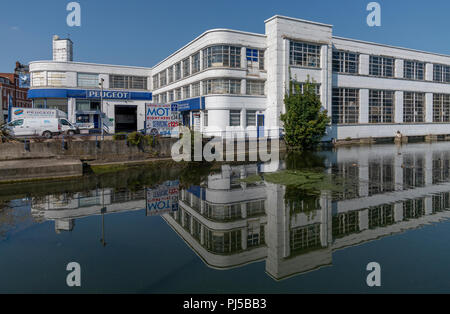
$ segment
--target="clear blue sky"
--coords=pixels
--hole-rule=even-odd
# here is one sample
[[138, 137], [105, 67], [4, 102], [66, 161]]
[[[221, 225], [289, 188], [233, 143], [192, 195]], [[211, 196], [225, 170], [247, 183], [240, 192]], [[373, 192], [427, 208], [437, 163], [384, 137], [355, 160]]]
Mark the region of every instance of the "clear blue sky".
[[152, 66], [206, 30], [213, 28], [227, 28], [260, 33], [264, 33], [264, 20], [277, 14], [316, 21], [334, 25], [334, 35], [400, 46], [450, 55], [449, 31], [450, 27], [450, 0], [378, 0], [382, 9], [382, 27], [369, 28], [366, 23], [367, 12], [366, 7], [370, 0], [262, 0], [254, 1], [232, 0], [193, 0], [189, 1], [169, 0], [80, 0], [82, 11], [82, 27], [68, 27], [66, 23], [67, 12], [65, 7], [70, 0], [28, 0], [2, 2], [0, 13], [0, 72], [12, 72], [16, 60], [26, 63], [36, 60], [51, 60], [51, 40], [55, 33], [63, 37], [69, 33], [74, 45], [74, 61], [125, 65]]

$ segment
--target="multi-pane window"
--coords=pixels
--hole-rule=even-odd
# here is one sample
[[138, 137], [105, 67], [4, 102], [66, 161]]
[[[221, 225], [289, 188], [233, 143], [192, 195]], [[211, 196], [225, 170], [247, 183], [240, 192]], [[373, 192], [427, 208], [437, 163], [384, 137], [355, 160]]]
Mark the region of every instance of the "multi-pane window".
[[450, 66], [435, 64], [433, 66], [433, 80], [437, 82], [441, 82], [450, 83]]
[[433, 94], [433, 122], [450, 122], [450, 94]]
[[320, 235], [321, 225], [317, 223], [318, 224], [314, 224], [300, 227], [296, 227], [290, 230], [289, 242], [291, 255], [295, 255], [305, 251], [310, 250], [317, 248], [317, 249], [323, 247], [321, 246]]
[[393, 91], [379, 90], [369, 90], [369, 123], [392, 123], [394, 120], [394, 95], [395, 95]]
[[200, 51], [192, 56], [192, 63], [191, 67], [192, 71], [191, 70], [192, 74], [196, 73], [200, 71]]
[[416, 80], [424, 80], [425, 67], [425, 63], [416, 61], [405, 60], [404, 63], [404, 78]]
[[333, 89], [332, 110], [332, 122], [336, 124], [341, 124], [358, 123], [359, 119], [359, 89], [338, 88]]
[[203, 68], [216, 67], [224, 67], [241, 68], [241, 49], [240, 47], [220, 45], [221, 46], [215, 46], [209, 47], [203, 50]]
[[374, 76], [387, 77], [393, 77], [394, 75], [394, 58], [389, 57], [375, 56], [370, 56], [369, 65], [369, 74]]
[[196, 82], [198, 83], [193, 83], [192, 86], [192, 97], [195, 97], [200, 96], [200, 82]]
[[166, 86], [167, 84], [167, 71], [165, 70], [159, 73], [159, 86], [162, 87]]
[[246, 125], [249, 126], [256, 126], [256, 110], [247, 110], [246, 113]]
[[47, 85], [50, 86], [58, 87], [65, 86], [66, 84], [66, 73], [64, 72], [47, 72]]
[[259, 70], [264, 70], [265, 68], [265, 52], [264, 50], [260, 50], [259, 53]]
[[185, 99], [190, 98], [190, 86], [188, 85], [186, 86], [184, 86], [183, 89], [183, 98]]
[[147, 88], [147, 77], [130, 76], [114, 75], [110, 75], [110, 88], [129, 89], [133, 89], [146, 90]]
[[246, 56], [247, 64], [249, 68], [257, 68], [260, 70], [264, 70], [264, 50], [262, 50], [247, 48], [246, 51]]
[[183, 77], [186, 77], [190, 75], [190, 60], [191, 59], [187, 58], [182, 61], [183, 65]]
[[422, 153], [415, 154], [409, 153], [407, 154], [403, 154], [403, 189], [407, 189], [417, 187], [425, 187], [425, 179], [427, 171], [425, 163], [425, 157]]
[[203, 122], [205, 127], [209, 126], [208, 125], [208, 112], [206, 109], [203, 114]]
[[158, 104], [159, 102], [159, 95], [152, 95], [152, 100], [154, 104]]
[[162, 93], [164, 94], [161, 94], [159, 98], [160, 102], [164, 104], [167, 103], [167, 93]]
[[181, 79], [181, 62], [180, 62], [176, 64], [175, 65], [175, 80], [177, 80]]
[[97, 74], [92, 74], [78, 73], [77, 76], [77, 86], [80, 87], [98, 87], [99, 85], [99, 75]]
[[182, 99], [181, 92], [181, 88], [179, 88], [175, 90], [175, 100], [180, 100]]
[[249, 95], [263, 95], [265, 94], [264, 90], [265, 86], [265, 82], [263, 81], [247, 80], [246, 87], [246, 94]]
[[169, 67], [168, 70], [168, 82], [169, 84], [173, 82], [174, 80], [174, 76], [173, 67]]
[[334, 50], [333, 53], [333, 59], [332, 63], [334, 72], [345, 73], [352, 73], [356, 74], [358, 73], [359, 65], [359, 55], [356, 53], [341, 51]]
[[229, 125], [232, 126], [240, 126], [241, 124], [240, 117], [241, 119], [241, 111], [239, 110], [230, 110], [230, 116]]
[[290, 41], [290, 65], [298, 66], [311, 67], [320, 68], [320, 45], [309, 44], [300, 42]]
[[159, 79], [158, 74], [157, 74], [153, 76], [153, 89], [155, 89], [159, 88]]
[[368, 170], [369, 172], [369, 196], [383, 193], [393, 191], [395, 190], [395, 176], [394, 161], [392, 157], [385, 157], [381, 158], [380, 157], [369, 160]]
[[[298, 94], [296, 93], [304, 94], [307, 84], [302, 82], [300, 82], [292, 81], [292, 86], [291, 86], [293, 95], [294, 94]], [[310, 85], [313, 89], [314, 93], [318, 96], [320, 96], [320, 93], [321, 85], [316, 83], [310, 83]]]
[[172, 90], [168, 92], [168, 101], [170, 102], [174, 101], [174, 91]]
[[359, 211], [349, 211], [351, 212], [340, 213], [332, 217], [332, 235], [334, 239], [342, 238], [353, 233], [359, 232]]
[[213, 94], [240, 94], [241, 82], [241, 80], [237, 79], [211, 79], [213, 80], [209, 80], [203, 81], [203, 93], [204, 95]]
[[425, 114], [425, 97], [424, 93], [410, 92], [404, 92], [403, 118], [403, 122], [410, 123], [424, 122]]
[[[32, 80], [32, 86], [36, 87], [39, 86], [45, 86], [45, 72], [41, 71], [39, 72], [32, 72], [32, 76], [31, 74]], [[4, 91], [4, 93], [6, 92], [6, 88]], [[6, 94], [4, 94], [5, 97]]]

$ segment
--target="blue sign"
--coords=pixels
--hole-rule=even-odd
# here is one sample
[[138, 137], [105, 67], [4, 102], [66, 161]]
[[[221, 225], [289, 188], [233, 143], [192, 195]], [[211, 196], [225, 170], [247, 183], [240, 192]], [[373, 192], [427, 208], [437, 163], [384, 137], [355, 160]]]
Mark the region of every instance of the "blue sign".
[[[71, 89], [30, 89], [28, 92], [28, 98], [32, 99], [39, 98], [65, 98], [88, 99], [100, 99], [101, 94], [101, 90], [93, 90]], [[152, 101], [152, 92], [141, 92], [117, 91], [103, 90], [103, 98], [106, 99], [134, 100], [143, 100]]]
[[101, 90], [87, 90], [86, 93], [86, 98], [88, 99], [92, 99], [92, 98], [97, 99], [101, 98], [102, 95], [104, 99], [130, 99], [131, 94], [130, 92], [118, 91], [103, 91], [103, 96]]
[[183, 111], [200, 110], [204, 110], [205, 108], [205, 98], [203, 97], [198, 97], [196, 98], [189, 99], [179, 102], [175, 102], [171, 104], [173, 105], [177, 105], [178, 109], [179, 112]]

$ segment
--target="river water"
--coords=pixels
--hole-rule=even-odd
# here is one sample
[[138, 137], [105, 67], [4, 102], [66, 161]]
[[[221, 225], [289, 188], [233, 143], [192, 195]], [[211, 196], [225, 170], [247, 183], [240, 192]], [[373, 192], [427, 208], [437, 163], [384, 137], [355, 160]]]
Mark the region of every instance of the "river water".
[[[0, 293], [118, 293], [331, 293], [450, 292], [450, 276], [447, 272], [450, 258], [450, 143], [441, 142], [432, 144], [384, 145], [344, 148], [311, 154], [288, 154], [278, 162], [260, 163], [202, 165], [194, 164], [187, 168], [142, 167], [116, 173], [92, 174], [73, 181], [47, 182], [7, 185], [0, 186]], [[272, 172], [318, 170], [334, 181], [339, 189], [311, 188], [273, 183], [267, 179]], [[68, 287], [66, 266], [73, 261], [81, 266], [81, 287]], [[380, 264], [381, 287], [368, 287], [366, 279], [370, 272], [366, 268], [371, 261]], [[266, 177], [266, 181], [244, 180], [256, 175]]]

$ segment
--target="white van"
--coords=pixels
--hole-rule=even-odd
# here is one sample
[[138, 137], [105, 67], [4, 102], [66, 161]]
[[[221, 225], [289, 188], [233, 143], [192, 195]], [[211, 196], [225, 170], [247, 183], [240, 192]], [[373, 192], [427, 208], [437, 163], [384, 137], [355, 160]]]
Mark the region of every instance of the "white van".
[[70, 135], [78, 134], [79, 130], [68, 121], [66, 119], [54, 118], [39, 118], [33, 119], [28, 118], [24, 119], [18, 119], [11, 122], [6, 125], [6, 127], [12, 136], [42, 136], [48, 139], [52, 138], [53, 135], [58, 135], [63, 133]]

